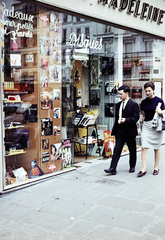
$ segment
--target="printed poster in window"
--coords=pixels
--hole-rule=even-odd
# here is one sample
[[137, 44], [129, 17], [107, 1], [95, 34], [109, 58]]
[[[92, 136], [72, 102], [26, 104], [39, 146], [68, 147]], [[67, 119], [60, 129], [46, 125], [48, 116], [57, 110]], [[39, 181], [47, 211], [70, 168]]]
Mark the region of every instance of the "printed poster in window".
[[54, 36], [53, 39], [53, 47], [60, 47], [61, 43], [61, 36]]
[[96, 60], [92, 60], [91, 63], [91, 73], [90, 71], [91, 75], [91, 85], [93, 86], [98, 85], [98, 75], [99, 77], [98, 70], [98, 61]]
[[26, 76], [21, 76], [20, 81], [21, 79], [20, 84], [20, 90], [21, 94], [30, 94], [34, 93], [34, 75], [24, 75]]
[[57, 62], [58, 63], [62, 62], [61, 61], [61, 50], [59, 49], [60, 50], [56, 49], [53, 49], [53, 60]]
[[61, 143], [55, 143], [57, 144], [52, 144], [51, 147], [51, 161], [60, 160], [62, 158]]
[[60, 118], [60, 108], [54, 108], [53, 111], [53, 118]]
[[49, 70], [50, 78], [49, 76], [50, 82], [61, 83], [61, 65], [51, 65], [49, 66]]
[[40, 36], [40, 54], [50, 56], [52, 55], [52, 39], [48, 37], [42, 36]]
[[71, 167], [72, 162], [71, 149], [71, 140], [69, 139], [65, 140], [62, 142], [62, 165], [63, 169]]
[[62, 16], [60, 13], [55, 12], [51, 12], [50, 15], [50, 31], [55, 31], [53, 32], [60, 33], [61, 31]]
[[41, 59], [41, 66], [42, 70], [48, 70], [48, 60], [46, 59]]
[[42, 76], [41, 79], [41, 87], [48, 87], [48, 77], [46, 76]]
[[49, 152], [43, 152], [42, 155], [42, 163], [49, 162]]
[[90, 93], [90, 105], [99, 105], [100, 99], [100, 90], [91, 90]]
[[13, 67], [21, 67], [21, 54], [12, 54], [14, 53], [10, 54], [10, 66]]
[[53, 89], [53, 99], [56, 100], [60, 100], [60, 89]]
[[46, 136], [54, 134], [53, 133], [53, 121], [52, 120], [54, 119], [50, 118], [44, 118], [46, 119], [41, 119], [41, 136]]
[[114, 117], [114, 107], [115, 107], [113, 103], [105, 103], [105, 117]]
[[107, 58], [109, 57], [102, 57], [102, 74], [105, 75], [113, 74], [114, 72], [114, 58], [113, 57]]
[[53, 96], [52, 92], [44, 91], [42, 92], [41, 93], [41, 109], [44, 110], [52, 109], [53, 105], [52, 100]]
[[48, 139], [43, 139], [42, 142], [42, 148], [43, 150], [48, 149], [49, 149], [49, 139], [47, 138]]
[[132, 89], [132, 98], [142, 98], [142, 87], [140, 86], [133, 86]]
[[53, 126], [53, 135], [56, 136], [60, 136], [61, 132], [61, 126], [60, 125], [57, 125]]
[[114, 146], [114, 136], [111, 136], [111, 130], [106, 130], [108, 131], [104, 131], [104, 139], [105, 153], [106, 156], [112, 157]]

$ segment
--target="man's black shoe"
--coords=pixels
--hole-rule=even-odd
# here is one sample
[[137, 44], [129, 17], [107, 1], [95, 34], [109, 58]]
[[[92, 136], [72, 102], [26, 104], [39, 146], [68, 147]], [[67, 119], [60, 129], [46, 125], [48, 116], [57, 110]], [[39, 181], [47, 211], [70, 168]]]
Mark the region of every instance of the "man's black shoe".
[[116, 175], [117, 171], [116, 173], [116, 170], [112, 169], [104, 169], [105, 172], [111, 175]]
[[135, 172], [135, 167], [131, 167], [129, 170], [130, 174], [131, 173]]

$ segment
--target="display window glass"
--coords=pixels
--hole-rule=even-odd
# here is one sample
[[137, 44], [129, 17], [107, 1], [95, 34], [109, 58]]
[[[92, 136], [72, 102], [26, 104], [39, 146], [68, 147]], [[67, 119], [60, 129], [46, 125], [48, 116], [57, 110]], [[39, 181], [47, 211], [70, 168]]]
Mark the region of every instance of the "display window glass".
[[[129, 85], [131, 90], [130, 97], [140, 105], [141, 101], [146, 96], [143, 87], [146, 81], [155, 81], [156, 96], [163, 97], [164, 67], [164, 41], [156, 39], [150, 36], [116, 28], [112, 26], [58, 11], [54, 8], [45, 7], [22, 1], [1, 1], [0, 7], [1, 29], [1, 54], [2, 76], [1, 80], [3, 108], [1, 110], [3, 118], [3, 137], [4, 141], [1, 147], [3, 154], [2, 164], [4, 188], [20, 185], [72, 167], [86, 160], [89, 156], [93, 158], [106, 156], [111, 158], [115, 141], [111, 133], [114, 121], [116, 103], [120, 100], [117, 90], [119, 86], [124, 84]], [[140, 123], [139, 126], [139, 135], [137, 139], [137, 147], [140, 147]], [[123, 152], [129, 151], [125, 145]]]

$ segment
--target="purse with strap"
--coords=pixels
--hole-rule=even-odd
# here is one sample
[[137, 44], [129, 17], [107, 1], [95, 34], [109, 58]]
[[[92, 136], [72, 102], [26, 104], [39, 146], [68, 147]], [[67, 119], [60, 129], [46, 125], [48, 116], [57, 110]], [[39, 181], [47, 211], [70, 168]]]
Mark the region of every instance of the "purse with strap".
[[[155, 112], [152, 122], [152, 128], [155, 128], [157, 132], [158, 131], [162, 131], [165, 130], [165, 120], [163, 115], [163, 117], [159, 116], [160, 115], [156, 112]], [[159, 101], [158, 106], [159, 107], [161, 107], [161, 103]], [[164, 116], [164, 113], [163, 114]]]

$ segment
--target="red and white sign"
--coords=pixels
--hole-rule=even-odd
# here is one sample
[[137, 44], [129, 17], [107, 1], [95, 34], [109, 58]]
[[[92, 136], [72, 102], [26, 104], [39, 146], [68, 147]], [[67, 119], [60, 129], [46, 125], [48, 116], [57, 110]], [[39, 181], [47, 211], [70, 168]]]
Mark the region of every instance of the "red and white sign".
[[52, 164], [48, 166], [48, 170], [50, 171], [54, 171], [52, 170], [56, 169], [57, 166], [54, 164]]
[[49, 20], [48, 16], [44, 15], [40, 15], [39, 17], [41, 21], [45, 22], [49, 22]]

